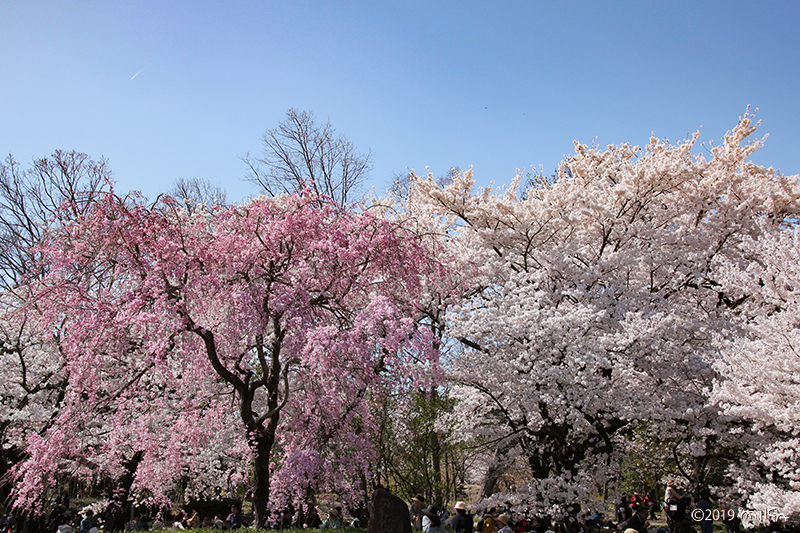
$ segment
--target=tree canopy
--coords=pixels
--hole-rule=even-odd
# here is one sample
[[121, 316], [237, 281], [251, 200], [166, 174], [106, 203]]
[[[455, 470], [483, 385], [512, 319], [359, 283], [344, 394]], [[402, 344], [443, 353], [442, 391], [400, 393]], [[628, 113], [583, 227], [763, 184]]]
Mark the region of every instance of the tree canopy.
[[107, 521], [119, 520], [131, 500], [156, 504], [174, 499], [239, 494], [251, 496], [258, 526], [264, 526], [270, 513], [309, 504], [314, 494], [327, 491], [358, 507], [373, 482], [393, 484], [407, 495], [419, 490], [437, 501], [459, 496], [470, 476], [482, 484], [482, 506], [504, 505], [557, 518], [574, 512], [573, 505], [620, 488], [640, 455], [654, 464], [648, 483], [674, 479], [693, 495], [709, 487], [728, 501], [800, 514], [798, 463], [800, 389], [798, 339], [799, 249], [795, 232], [800, 209], [799, 179], [749, 161], [764, 139], [749, 140], [758, 127], [747, 113], [718, 145], [697, 156], [697, 134], [675, 145], [654, 138], [645, 146], [576, 146], [553, 179], [517, 177], [508, 187], [476, 189], [472, 171], [453, 171], [445, 181], [411, 175], [408, 187], [364, 204], [348, 203], [370, 160], [366, 155], [345, 175], [327, 173], [356, 153], [308, 115], [291, 110], [285, 123], [264, 137], [271, 154], [251, 166], [270, 195], [227, 206], [220, 190], [186, 182], [156, 202], [114, 195], [106, 166], [79, 154], [58, 152], [24, 172], [12, 158], [3, 167], [2, 241], [6, 249], [0, 325], [2, 367], [2, 465], [15, 507], [35, 515], [63, 479], [77, 479], [87, 487], [115, 486], [104, 491]]
[[[748, 115], [706, 157], [692, 154], [698, 135], [674, 146], [654, 138], [644, 149], [629, 144], [602, 149], [576, 144], [576, 153], [561, 165], [558, 180], [534, 180], [529, 189], [520, 192], [520, 176], [507, 188], [474, 190], [472, 171], [464, 172], [449, 185], [436, 184], [432, 176], [415, 178], [406, 206], [416, 220], [427, 219], [455, 258], [469, 291], [441, 317], [446, 335], [461, 342], [467, 350], [452, 362], [448, 376], [458, 403], [450, 419], [456, 436], [488, 443], [496, 456], [484, 484], [484, 496], [492, 497], [494, 473], [522, 460], [529, 472], [531, 481], [511, 494], [494, 495], [495, 502], [515, 502], [521, 510], [532, 506], [547, 514], [566, 513], [571, 502], [587, 500], [600, 487], [619, 482], [620, 465], [644, 420], [661, 441], [671, 443], [674, 474], [683, 478], [694, 493], [714, 482], [712, 476], [736, 464], [757, 438], [752, 418], [720, 401], [713, 392], [731, 368], [723, 362], [747, 348], [739, 342], [756, 323], [747, 313], [775, 315], [776, 302], [753, 304], [762, 298], [758, 284], [733, 282], [733, 273], [761, 271], [765, 262], [777, 268], [770, 253], [762, 253], [752, 242], [788, 242], [800, 209], [800, 189], [797, 179], [747, 161], [762, 142], [743, 143], [756, 129]], [[783, 343], [773, 342], [768, 351], [760, 340], [758, 355], [775, 359], [780, 369], [798, 356]], [[781, 308], [778, 321], [792, 339], [796, 317]], [[780, 291], [793, 290], [793, 282], [782, 282]], [[763, 386], [773, 388], [774, 372]]]
[[[437, 359], [427, 334], [407, 315], [426, 276], [437, 270], [432, 256], [417, 238], [397, 226], [368, 213], [350, 214], [308, 196], [264, 197], [213, 213], [183, 210], [169, 196], [156, 206], [130, 205], [109, 193], [80, 220], [52, 231], [38, 250], [49, 274], [32, 285], [31, 300], [16, 312], [35, 316], [41, 327], [57, 332], [59, 353], [63, 354], [70, 386], [56, 425], [28, 446], [28, 459], [17, 466], [17, 502], [33, 506], [60, 464], [53, 456], [114, 471], [138, 452], [143, 454], [136, 476], [138, 488], [154, 498], [164, 498], [171, 481], [197, 474], [190, 465], [197, 453], [186, 445], [204, 446], [214, 433], [231, 439], [231, 451], [253, 460], [253, 498], [258, 524], [265, 525], [273, 478], [278, 480], [276, 501], [302, 503], [306, 490], [320, 486], [352, 491], [352, 481], [368, 468], [370, 454], [364, 453], [372, 428], [372, 407], [407, 367], [411, 379], [422, 379], [415, 362]], [[283, 451], [278, 469], [270, 456], [275, 445]]]

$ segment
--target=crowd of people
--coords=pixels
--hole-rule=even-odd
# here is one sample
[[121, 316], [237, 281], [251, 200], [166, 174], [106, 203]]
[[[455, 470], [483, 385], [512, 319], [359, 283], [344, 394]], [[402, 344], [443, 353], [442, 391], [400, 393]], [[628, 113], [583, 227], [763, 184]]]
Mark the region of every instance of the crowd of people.
[[[146, 513], [138, 513], [126, 526], [126, 530], [133, 531], [156, 531], [164, 529], [177, 530], [186, 530], [204, 528], [214, 528], [227, 531], [237, 530], [245, 527], [245, 521], [239, 506], [235, 504], [230, 507], [230, 512], [224, 519], [217, 515], [206, 515], [201, 519], [200, 514], [196, 510], [189, 514], [183, 513], [180, 517], [166, 516], [162, 519], [149, 517]], [[67, 495], [60, 495], [54, 502], [47, 528], [48, 533], [98, 533], [103, 529], [91, 508], [78, 513], [68, 510], [69, 500]], [[7, 533], [6, 530], [0, 529], [0, 533]]]
[[[613, 516], [589, 510], [581, 510], [580, 506], [576, 506], [573, 515], [564, 520], [554, 521], [547, 517], [520, 514], [511, 510], [509, 504], [507, 509], [490, 508], [485, 510], [480, 517], [474, 517], [468, 512], [465, 503], [460, 501], [454, 506], [455, 516], [440, 510], [434, 505], [426, 506], [424, 498], [420, 495], [413, 497], [409, 511], [412, 530], [426, 533], [452, 531], [456, 533], [671, 533], [707, 533], [713, 533], [714, 516], [721, 516], [726, 533], [738, 533], [742, 531], [741, 519], [729, 509], [722, 508], [716, 513], [712, 513], [711, 496], [707, 489], [702, 490], [693, 505], [692, 498], [680, 494], [673, 482], [668, 482], [663, 500], [657, 500], [652, 493], [644, 495], [636, 493], [631, 496], [624, 494], [615, 506]], [[796, 526], [776, 522], [758, 530], [762, 532], [800, 533]], [[658, 520], [663, 511], [663, 518], [657, 526], [650, 522]]]
[[[711, 496], [708, 490], [700, 491], [699, 498], [693, 503], [691, 498], [680, 493], [673, 482], [668, 482], [663, 500], [657, 500], [653, 494], [622, 496], [616, 503], [611, 515], [575, 507], [574, 512], [567, 520], [555, 521], [547, 517], [520, 514], [509, 507], [485, 509], [480, 516], [474, 516], [464, 501], [458, 501], [452, 508], [452, 513], [434, 504], [428, 505], [420, 493], [410, 500], [409, 518], [413, 532], [429, 533], [699, 533], [713, 533], [713, 516], [722, 515], [726, 533], [741, 533], [741, 520], [733, 513], [727, 513], [723, 503], [716, 515], [712, 513]], [[309, 502], [307, 510], [296, 510], [291, 506], [275, 516], [273, 527], [277, 529], [340, 529], [344, 527], [366, 528], [368, 523], [368, 509], [347, 509], [347, 519], [341, 506], [333, 504], [323, 520], [314, 502]], [[138, 515], [125, 528], [132, 531], [181, 530], [212, 528], [229, 531], [241, 529], [248, 525], [238, 504], [233, 504], [227, 517], [206, 515], [202, 517], [196, 510], [176, 518], [152, 519], [143, 513]], [[63, 492], [54, 500], [48, 529], [48, 533], [97, 533], [101, 528], [93, 511], [89, 508], [81, 513], [69, 512], [69, 495]], [[0, 533], [6, 533], [13, 530], [13, 515], [0, 516]], [[784, 524], [772, 524], [766, 531], [800, 532]], [[663, 511], [663, 520], [658, 527], [652, 525]]]
[[472, 533], [474, 524], [473, 517], [468, 511], [466, 503], [462, 501], [458, 501], [453, 508], [454, 514], [452, 515], [445, 509], [440, 510], [436, 505], [425, 506], [425, 499], [422, 495], [418, 494], [412, 500], [410, 511], [410, 517], [412, 524], [412, 529], [416, 531], [433, 532], [439, 532], [443, 533], [447, 531], [446, 527], [449, 526], [450, 530], [458, 532]]
[[[244, 517], [238, 504], [232, 504], [228, 515], [201, 515], [196, 509], [190, 513], [181, 512], [176, 516], [169, 512], [161, 513], [156, 517], [152, 517], [145, 513], [136, 514], [126, 525], [126, 531], [188, 530], [213, 528], [224, 531], [232, 531], [248, 527], [251, 521]], [[365, 509], [347, 509], [348, 517], [345, 516], [342, 506], [333, 504], [323, 520], [316, 505], [310, 505], [306, 511], [294, 509], [292, 505], [274, 517], [270, 522], [275, 529], [340, 529], [344, 527], [367, 528], [368, 514]], [[51, 503], [51, 511], [47, 521], [46, 533], [99, 533], [102, 529], [102, 521], [98, 519], [92, 509], [76, 510], [70, 507], [69, 495], [65, 492], [58, 495]], [[14, 519], [12, 514], [0, 515], [0, 533], [13, 533]]]

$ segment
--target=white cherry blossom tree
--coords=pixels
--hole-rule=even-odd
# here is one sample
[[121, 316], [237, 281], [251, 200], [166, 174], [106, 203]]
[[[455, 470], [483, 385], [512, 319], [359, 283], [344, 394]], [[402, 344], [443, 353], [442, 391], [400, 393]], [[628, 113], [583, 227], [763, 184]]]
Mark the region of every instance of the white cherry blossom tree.
[[530, 469], [531, 484], [514, 495], [498, 495], [497, 500], [537, 506], [553, 514], [564, 512], [568, 503], [584, 500], [593, 489], [591, 473], [604, 470], [613, 475], [619, 450], [641, 421], [649, 421], [657, 432], [676, 441], [674, 454], [694, 490], [707, 483], [713, 462], [736, 460], [730, 428], [742, 429], [742, 418], [723, 412], [710, 395], [722, 341], [740, 335], [735, 317], [746, 298], [739, 289], [725, 285], [719, 270], [725, 261], [742, 257], [744, 241], [776, 232], [800, 210], [798, 181], [747, 161], [763, 140], [744, 142], [756, 130], [751, 116], [745, 115], [719, 146], [711, 146], [710, 157], [692, 155], [698, 135], [675, 145], [653, 138], [644, 149], [626, 144], [602, 149], [576, 144], [576, 153], [561, 165], [557, 181], [538, 180], [520, 195], [518, 178], [507, 188], [474, 191], [471, 171], [456, 177], [450, 186], [438, 186], [431, 177], [416, 179], [409, 196], [409, 209], [417, 219], [439, 220], [439, 234], [458, 255], [453, 268], [467, 276], [472, 292], [447, 309], [447, 334], [470, 349], [453, 361], [450, 376], [460, 402], [452, 421], [457, 433], [493, 443], [502, 464], [520, 456]]
[[726, 345], [716, 366], [725, 379], [720, 381], [714, 397], [723, 402], [728, 413], [748, 419], [762, 438], [751, 447], [752, 463], [748, 471], [737, 471], [740, 480], [736, 488], [749, 497], [749, 509], [777, 509], [787, 517], [800, 515], [800, 403], [800, 243], [797, 238], [796, 226], [794, 221], [778, 234], [766, 234], [757, 239], [749, 239], [744, 243], [743, 258], [729, 261], [728, 284], [737, 287], [747, 297], [741, 319], [744, 336]]

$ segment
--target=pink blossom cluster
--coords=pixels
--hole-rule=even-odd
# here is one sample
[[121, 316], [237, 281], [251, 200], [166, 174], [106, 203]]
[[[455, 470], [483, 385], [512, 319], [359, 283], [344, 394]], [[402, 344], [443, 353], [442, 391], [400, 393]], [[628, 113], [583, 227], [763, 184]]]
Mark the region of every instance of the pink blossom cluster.
[[28, 457], [15, 467], [15, 499], [17, 507], [40, 512], [43, 496], [63, 473], [91, 482], [133, 474], [130, 498], [162, 503], [179, 487], [188, 496], [236, 493], [242, 487], [253, 493], [258, 520], [265, 520], [268, 504], [301, 503], [310, 490], [338, 490], [352, 495], [355, 481], [368, 474], [374, 409], [391, 390], [426, 383], [438, 359], [432, 335], [414, 320], [422, 284], [440, 269], [431, 248], [407, 230], [370, 212], [350, 213], [306, 195], [260, 197], [242, 205], [218, 210], [188, 212], [168, 197], [153, 206], [127, 202], [109, 193], [78, 221], [53, 229], [38, 251], [48, 275], [29, 284], [30, 297], [11, 311], [11, 319], [35, 321], [35, 330], [53, 332], [49, 345], [66, 380], [63, 399], [44, 430], [28, 435], [25, 447]]

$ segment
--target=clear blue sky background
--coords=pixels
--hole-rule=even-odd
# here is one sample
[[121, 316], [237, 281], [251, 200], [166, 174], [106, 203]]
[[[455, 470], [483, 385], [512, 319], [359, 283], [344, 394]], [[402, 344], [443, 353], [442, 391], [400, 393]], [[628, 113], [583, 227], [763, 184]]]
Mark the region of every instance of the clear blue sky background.
[[645, 145], [651, 133], [674, 142], [701, 128], [702, 140], [719, 140], [750, 104], [770, 137], [753, 161], [793, 175], [800, 171], [800, 1], [645, 2], [491, 1], [484, 2], [272, 1], [213, 2], [209, 1], [67, 1], [3, 0], [0, 4], [0, 153], [11, 154], [25, 164], [56, 149], [73, 149], [108, 158], [121, 193], [136, 188], [152, 198], [180, 177], [203, 177], [227, 189], [229, 200], [239, 200], [257, 191], [241, 179], [246, 169], [239, 156], [260, 153], [262, 133], [282, 120], [288, 107], [313, 111], [320, 120], [328, 119], [360, 148], [374, 151], [373, 186], [380, 191], [408, 167], [442, 176], [452, 166], [473, 166], [479, 185], [509, 183], [518, 168], [542, 167], [548, 176], [573, 148], [572, 141]]

